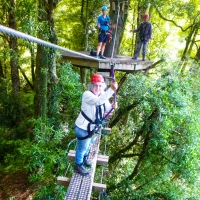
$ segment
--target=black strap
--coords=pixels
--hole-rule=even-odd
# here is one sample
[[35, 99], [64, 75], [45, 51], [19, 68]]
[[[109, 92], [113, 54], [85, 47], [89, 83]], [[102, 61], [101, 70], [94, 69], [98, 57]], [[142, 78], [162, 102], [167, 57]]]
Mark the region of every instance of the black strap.
[[[94, 122], [82, 111], [81, 112], [81, 113], [86, 120], [89, 121], [87, 128], [88, 135], [84, 137], [81, 138], [77, 137], [79, 140], [83, 140], [89, 138], [93, 136], [95, 132], [99, 131], [100, 125], [100, 121], [102, 120], [103, 116], [101, 108], [102, 105], [98, 106], [96, 106], [96, 118]], [[92, 130], [90, 130], [91, 123], [92, 124], [96, 125], [94, 126], [96, 127]], [[103, 104], [104, 110], [105, 113], [105, 103]]]
[[91, 123], [92, 121], [82, 110], [81, 113], [85, 119]]

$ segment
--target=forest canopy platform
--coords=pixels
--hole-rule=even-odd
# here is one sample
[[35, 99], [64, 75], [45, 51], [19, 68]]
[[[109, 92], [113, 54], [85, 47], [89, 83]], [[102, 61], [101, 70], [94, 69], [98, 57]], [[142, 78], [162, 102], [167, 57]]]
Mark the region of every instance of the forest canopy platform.
[[[114, 62], [115, 64], [115, 70], [120, 71], [129, 72], [133, 72], [135, 71], [148, 69], [153, 63], [153, 62], [148, 60], [144, 61], [140, 60], [142, 59], [134, 60], [131, 57], [123, 56], [120, 55], [115, 58], [111, 59], [112, 58], [94, 60], [91, 55], [91, 59], [89, 58], [84, 58], [80, 56], [71, 54], [72, 53], [61, 52], [62, 57], [62, 61], [68, 61], [72, 63], [72, 65], [85, 68], [94, 68], [99, 70], [100, 71], [110, 71], [111, 62]], [[89, 52], [79, 52], [87, 55], [89, 55]]]

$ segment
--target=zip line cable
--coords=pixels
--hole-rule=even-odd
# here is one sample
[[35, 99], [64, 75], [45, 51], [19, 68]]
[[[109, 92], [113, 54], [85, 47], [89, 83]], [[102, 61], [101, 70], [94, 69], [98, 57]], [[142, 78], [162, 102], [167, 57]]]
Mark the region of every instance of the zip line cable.
[[48, 47], [72, 54], [83, 57], [83, 58], [87, 58], [91, 60], [102, 61], [102, 60], [86, 55], [81, 53], [70, 50], [66, 48], [60, 46], [43, 40], [29, 35], [19, 31], [6, 27], [2, 25], [0, 25], [0, 32], [8, 35], [13, 37], [20, 38], [24, 40], [25, 40], [36, 43], [40, 45]]

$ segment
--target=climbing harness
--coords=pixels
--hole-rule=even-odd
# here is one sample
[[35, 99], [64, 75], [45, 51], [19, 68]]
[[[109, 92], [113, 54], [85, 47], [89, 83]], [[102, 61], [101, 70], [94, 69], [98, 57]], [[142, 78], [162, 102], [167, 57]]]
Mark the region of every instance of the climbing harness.
[[96, 117], [95, 121], [92, 121], [82, 110], [81, 112], [82, 116], [88, 121], [89, 121], [87, 128], [88, 135], [84, 137], [80, 138], [78, 137], [79, 140], [83, 140], [89, 138], [91, 138], [94, 134], [94, 133], [99, 131], [101, 122], [103, 117], [102, 110], [102, 105], [104, 109], [104, 113], [105, 111], [105, 102], [104, 104], [97, 106], [96, 107]]

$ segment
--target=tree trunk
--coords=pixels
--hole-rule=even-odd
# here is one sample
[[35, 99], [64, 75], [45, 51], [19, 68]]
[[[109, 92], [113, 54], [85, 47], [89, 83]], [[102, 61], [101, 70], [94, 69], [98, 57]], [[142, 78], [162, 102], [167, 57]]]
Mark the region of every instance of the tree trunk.
[[[88, 16], [88, 12], [89, 0], [86, 0], [86, 7], [85, 5], [85, 1], [83, 0], [82, 0], [81, 15], [81, 21], [84, 28], [84, 51], [88, 51], [88, 40], [89, 36], [88, 38], [89, 31]], [[86, 81], [88, 73], [88, 69], [84, 68], [80, 68], [81, 81], [83, 84], [87, 82]]]
[[183, 61], [187, 58], [188, 52], [189, 47], [194, 33], [195, 31], [195, 26], [194, 24], [191, 28], [190, 32], [187, 38], [186, 39], [186, 43], [182, 56], [181, 60]]
[[[49, 54], [49, 60], [48, 64], [49, 72], [48, 93], [48, 110], [47, 114], [49, 118], [54, 118], [55, 120], [53, 123], [54, 127], [57, 127], [57, 122], [58, 104], [58, 97], [57, 88], [58, 78], [56, 72], [56, 50], [54, 49], [50, 49]], [[55, 29], [54, 16], [54, 9], [55, 9], [58, 2], [59, 1], [49, 1], [47, 11], [48, 9], [48, 22], [50, 33], [49, 41], [52, 43], [57, 44], [58, 41]]]
[[196, 56], [195, 56], [197, 60], [200, 60], [200, 47], [198, 47], [197, 51]]
[[[12, 88], [14, 92], [18, 92], [20, 89], [20, 80], [19, 76], [18, 61], [18, 53], [17, 38], [13, 37], [10, 37], [9, 43], [10, 51], [10, 60], [11, 72]], [[16, 6], [16, 1], [14, 0], [9, 0], [8, 17], [8, 21], [9, 27], [16, 30], [16, 16], [15, 12]]]
[[[55, 117], [53, 116], [57, 111], [57, 96], [55, 84], [58, 80], [56, 73], [56, 57], [54, 49], [48, 49], [40, 45], [38, 45], [37, 49], [36, 62], [35, 85], [35, 90], [36, 94], [35, 97], [35, 113], [36, 117], [42, 116], [46, 116], [48, 113], [48, 117]], [[38, 19], [41, 30], [38, 35], [41, 39], [57, 44], [57, 38], [54, 27], [54, 10], [59, 1], [60, 0], [51, 0], [47, 1], [39, 0], [38, 9]], [[48, 81], [48, 91], [47, 88], [47, 83]], [[48, 80], [49, 77], [49, 81], [46, 80]]]
[[[35, 116], [38, 117], [42, 116], [46, 117], [47, 107], [47, 84], [48, 64], [48, 50], [45, 46], [37, 45], [36, 63], [35, 80], [35, 86], [34, 84], [35, 90], [35, 97], [34, 101], [35, 111]], [[47, 25], [48, 17], [47, 13], [45, 9], [45, 5], [43, 0], [39, 0], [38, 3], [38, 20], [40, 28], [43, 31], [39, 31], [38, 36], [40, 39], [47, 40], [48, 33], [48, 29]]]
[[[47, 82], [48, 64], [48, 51], [45, 47], [38, 45], [37, 49], [36, 60], [35, 85], [34, 83], [35, 95], [34, 103], [35, 109], [35, 116], [38, 117], [42, 116], [46, 116], [47, 106]], [[40, 37], [38, 37], [42, 39], [44, 38]]]
[[[105, 56], [110, 57], [111, 57], [113, 51], [113, 57], [117, 57], [116, 56], [119, 51], [120, 45], [120, 41], [121, 43], [123, 33], [126, 20], [127, 13], [128, 7], [125, 7], [121, 6], [120, 2], [119, 2], [115, 0], [110, 0], [110, 11], [109, 15], [111, 20], [111, 24], [114, 25], [114, 24], [117, 25], [117, 18], [118, 20], [118, 25], [116, 29], [116, 27], [112, 30], [113, 32], [113, 40], [108, 43], [107, 44], [105, 51]], [[118, 9], [119, 11], [119, 18], [118, 15]], [[115, 35], [116, 33], [116, 37], [114, 37]], [[114, 41], [115, 39], [115, 43], [114, 45]], [[117, 34], [116, 32], [117, 29]]]
[[195, 29], [193, 34], [191, 42], [189, 46], [188, 55], [190, 55], [193, 47], [195, 43], [196, 37], [197, 37], [200, 24], [200, 23], [195, 25]]
[[31, 45], [30, 44], [29, 51], [30, 49], [31, 59], [31, 73], [33, 86], [34, 86], [35, 78], [35, 56], [34, 47]]
[[4, 78], [4, 76], [3, 67], [1, 61], [0, 62], [0, 79], [3, 78]]

